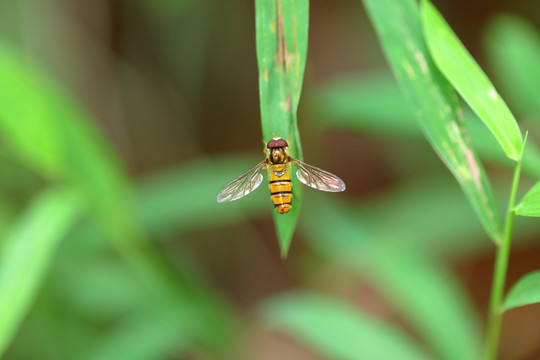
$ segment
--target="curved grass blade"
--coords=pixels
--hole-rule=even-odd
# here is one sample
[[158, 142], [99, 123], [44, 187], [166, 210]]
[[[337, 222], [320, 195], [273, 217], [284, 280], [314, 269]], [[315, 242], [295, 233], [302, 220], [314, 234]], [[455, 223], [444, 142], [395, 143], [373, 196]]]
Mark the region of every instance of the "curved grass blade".
[[536, 303], [540, 303], [540, 270], [538, 270], [525, 275], [511, 288], [503, 304], [503, 310], [508, 310], [517, 307]]
[[499, 242], [502, 227], [490, 185], [486, 174], [472, 147], [468, 133], [463, 121], [463, 117], [457, 96], [450, 85], [436, 67], [428, 51], [423, 37], [418, 6], [414, 0], [364, 0], [365, 4], [398, 82], [408, 98], [429, 142], [458, 181], [472, 205], [485, 231], [494, 241]]
[[438, 11], [429, 0], [422, 0], [422, 19], [424, 34], [430, 52], [439, 69], [490, 130], [497, 140], [509, 158], [518, 161], [522, 152], [522, 136], [517, 122], [504, 101], [495, 89], [491, 82], [472, 57]]
[[403, 332], [365, 314], [361, 310], [341, 301], [325, 296], [306, 293], [298, 293], [283, 296], [269, 301], [262, 306], [262, 313], [271, 328], [284, 331], [297, 338], [301, 339], [315, 350], [331, 359], [357, 360], [366, 359], [388, 359], [395, 358], [398, 353], [400, 359], [425, 359], [429, 358], [419, 346]]
[[23, 214], [7, 233], [2, 242], [2, 249], [0, 257], [0, 356], [6, 349], [32, 304], [42, 280], [45, 275], [52, 260], [57, 246], [79, 219], [84, 208], [84, 203], [78, 195], [70, 191], [50, 190], [38, 195], [25, 214]]
[[[264, 141], [269, 141], [275, 135], [279, 135], [288, 142], [291, 156], [298, 159], [303, 159], [299, 133], [297, 125], [297, 109], [301, 92], [307, 49], [309, 0], [255, 0], [256, 42], [259, 77], [259, 88], [262, 130]], [[293, 174], [293, 205], [289, 213], [282, 215], [274, 211], [274, 220], [281, 250], [282, 257], [286, 257], [298, 218], [301, 201], [301, 184]]]

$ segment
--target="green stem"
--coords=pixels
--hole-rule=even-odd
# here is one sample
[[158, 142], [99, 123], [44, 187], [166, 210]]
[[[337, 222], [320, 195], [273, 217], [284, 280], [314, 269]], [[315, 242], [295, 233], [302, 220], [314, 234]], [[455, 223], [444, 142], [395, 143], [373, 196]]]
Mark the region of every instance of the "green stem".
[[486, 348], [486, 353], [485, 360], [491, 360], [496, 359], [503, 314], [501, 309], [509, 257], [513, 224], [515, 215], [514, 208], [519, 181], [521, 168], [521, 158], [516, 164], [514, 171], [513, 180], [508, 205], [503, 236], [496, 249], [496, 256], [491, 294], [489, 308]]

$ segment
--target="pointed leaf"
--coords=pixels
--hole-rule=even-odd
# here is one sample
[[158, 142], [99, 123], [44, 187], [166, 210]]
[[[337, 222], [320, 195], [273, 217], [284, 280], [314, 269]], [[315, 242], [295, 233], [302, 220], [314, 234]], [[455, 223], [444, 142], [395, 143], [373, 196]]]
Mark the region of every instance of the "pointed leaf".
[[[259, 75], [259, 85], [262, 131], [265, 143], [275, 135], [279, 135], [289, 143], [290, 155], [301, 160], [302, 153], [297, 123], [297, 110], [301, 91], [307, 51], [309, 0], [255, 0], [255, 7], [257, 56]], [[286, 256], [297, 223], [301, 201], [301, 184], [293, 174], [293, 203], [292, 208], [285, 216], [274, 211], [274, 220], [280, 244], [282, 256]]]
[[472, 57], [438, 11], [429, 0], [422, 0], [422, 19], [424, 33], [428, 47], [435, 62], [440, 70], [490, 130], [496, 138], [508, 157], [515, 160], [519, 160], [522, 150], [522, 136], [517, 122], [504, 101], [495, 89], [491, 82]]
[[414, 0], [363, 0], [374, 25], [391, 66], [401, 86], [413, 107], [414, 112], [432, 146], [457, 179], [476, 212], [484, 229], [494, 241], [498, 241], [501, 233], [501, 225], [491, 188], [486, 174], [472, 147], [468, 133], [463, 121], [463, 115], [455, 92], [436, 67], [428, 51], [423, 37], [418, 6]]
[[540, 182], [537, 182], [526, 194], [518, 205], [516, 205], [515, 210], [516, 214], [521, 216], [540, 217]]
[[535, 271], [525, 275], [511, 288], [504, 302], [503, 309], [506, 310], [516, 307], [532, 304], [540, 302], [540, 269], [539, 271]]
[[425, 359], [429, 358], [418, 345], [403, 332], [365, 314], [361, 310], [341, 301], [320, 295], [300, 293], [283, 296], [269, 301], [262, 308], [263, 314], [272, 328], [284, 331], [302, 340], [315, 350], [332, 359], [354, 360], [369, 359], [393, 359], [398, 353], [400, 359]]

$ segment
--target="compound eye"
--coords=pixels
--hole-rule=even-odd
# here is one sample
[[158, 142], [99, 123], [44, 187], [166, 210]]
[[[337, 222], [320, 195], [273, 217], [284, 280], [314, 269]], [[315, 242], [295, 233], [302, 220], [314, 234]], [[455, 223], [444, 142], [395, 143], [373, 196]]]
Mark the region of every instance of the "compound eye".
[[272, 140], [268, 142], [267, 147], [269, 149], [270, 149], [274, 148], [279, 147], [278, 144], [278, 140]]
[[282, 139], [278, 139], [277, 141], [276, 139], [277, 146], [280, 147], [287, 147], [288, 145], [286, 141]]

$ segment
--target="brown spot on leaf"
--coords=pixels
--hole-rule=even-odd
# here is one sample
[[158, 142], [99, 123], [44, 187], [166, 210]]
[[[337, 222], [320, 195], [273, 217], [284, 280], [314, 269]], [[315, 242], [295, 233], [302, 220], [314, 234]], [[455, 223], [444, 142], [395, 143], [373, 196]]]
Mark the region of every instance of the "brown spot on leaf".
[[285, 38], [284, 29], [284, 25], [283, 16], [281, 8], [281, 0], [275, 0], [276, 5], [277, 39], [277, 49], [276, 53], [275, 58], [276, 63], [280, 66], [283, 72], [285, 73], [287, 69], [287, 60], [289, 56], [287, 52], [287, 46]]
[[290, 93], [288, 94], [287, 95], [287, 107], [290, 112], [292, 110], [291, 101], [291, 97]]
[[266, 82], [268, 82], [268, 69], [265, 69], [264, 74], [265, 83]]

